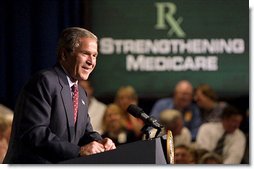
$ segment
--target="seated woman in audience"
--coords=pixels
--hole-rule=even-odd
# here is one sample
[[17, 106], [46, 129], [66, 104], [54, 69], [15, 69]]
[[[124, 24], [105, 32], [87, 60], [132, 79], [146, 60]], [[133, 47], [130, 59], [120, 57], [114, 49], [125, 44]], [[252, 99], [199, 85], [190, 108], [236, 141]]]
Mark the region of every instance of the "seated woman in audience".
[[227, 103], [225, 102], [218, 101], [218, 98], [216, 94], [212, 88], [207, 84], [201, 84], [196, 88], [194, 96], [194, 99], [201, 110], [201, 115], [202, 123], [209, 122], [216, 122], [221, 120], [221, 115], [223, 110], [227, 105]]
[[134, 132], [130, 130], [127, 129], [123, 124], [123, 112], [121, 108], [118, 105], [114, 104], [109, 104], [106, 109], [104, 114], [103, 121], [103, 126], [104, 132], [102, 135], [102, 137], [108, 137], [112, 139], [116, 146], [127, 143], [131, 142], [136, 141], [138, 140]]
[[116, 104], [122, 109], [123, 113], [123, 123], [125, 127], [126, 128], [134, 132], [137, 138], [141, 139], [142, 138], [142, 134], [141, 130], [144, 125], [143, 121], [140, 119], [136, 118], [127, 112], [127, 109], [130, 104], [134, 104], [137, 105], [138, 103], [138, 98], [137, 94], [135, 90], [132, 86], [123, 86], [119, 88], [116, 94], [115, 101]]

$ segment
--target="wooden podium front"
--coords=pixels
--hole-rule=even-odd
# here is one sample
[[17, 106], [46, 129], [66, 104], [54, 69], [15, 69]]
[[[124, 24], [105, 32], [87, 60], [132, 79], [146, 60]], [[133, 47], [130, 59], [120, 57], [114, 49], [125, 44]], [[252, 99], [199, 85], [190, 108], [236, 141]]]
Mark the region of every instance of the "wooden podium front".
[[148, 140], [144, 140], [131, 143], [119, 146], [114, 150], [109, 151], [92, 155], [84, 157], [81, 157], [61, 162], [61, 164], [167, 164], [167, 161], [166, 161], [164, 149], [161, 142], [161, 138], [155, 138], [157, 139]]

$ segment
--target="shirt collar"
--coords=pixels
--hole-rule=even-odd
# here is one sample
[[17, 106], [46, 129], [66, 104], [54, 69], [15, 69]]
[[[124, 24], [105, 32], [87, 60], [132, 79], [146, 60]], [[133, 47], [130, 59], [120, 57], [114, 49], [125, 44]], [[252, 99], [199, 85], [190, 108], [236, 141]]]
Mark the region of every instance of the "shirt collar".
[[77, 80], [74, 82], [72, 82], [69, 74], [63, 66], [61, 64], [61, 66], [63, 69], [66, 75], [68, 83], [70, 88], [75, 84], [77, 85], [78, 84], [78, 80]]
[[69, 76], [67, 75], [66, 75], [70, 88], [75, 84], [77, 85], [78, 83], [78, 81], [72, 82]]

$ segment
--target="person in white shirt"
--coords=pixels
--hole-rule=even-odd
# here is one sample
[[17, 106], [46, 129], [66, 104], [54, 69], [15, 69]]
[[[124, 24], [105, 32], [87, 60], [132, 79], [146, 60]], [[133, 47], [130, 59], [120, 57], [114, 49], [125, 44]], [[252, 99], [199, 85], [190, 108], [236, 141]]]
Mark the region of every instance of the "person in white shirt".
[[246, 139], [244, 134], [239, 128], [240, 125], [242, 120], [242, 116], [238, 110], [231, 106], [227, 106], [223, 111], [222, 115], [222, 119], [221, 122], [211, 122], [205, 123], [201, 125], [199, 130], [197, 136], [196, 144], [197, 148], [203, 148], [209, 151], [215, 151], [217, 144], [217, 143], [223, 135], [225, 132], [226, 134], [224, 144], [221, 155], [223, 160], [223, 164], [240, 164], [241, 160], [242, 160], [246, 144]]
[[104, 114], [105, 111], [107, 106], [103, 103], [99, 101], [93, 96], [94, 90], [91, 84], [88, 80], [84, 80], [79, 82], [79, 84], [84, 88], [87, 93], [89, 102], [88, 113], [90, 117], [91, 123], [94, 130], [101, 134], [104, 132], [103, 129], [102, 123]]

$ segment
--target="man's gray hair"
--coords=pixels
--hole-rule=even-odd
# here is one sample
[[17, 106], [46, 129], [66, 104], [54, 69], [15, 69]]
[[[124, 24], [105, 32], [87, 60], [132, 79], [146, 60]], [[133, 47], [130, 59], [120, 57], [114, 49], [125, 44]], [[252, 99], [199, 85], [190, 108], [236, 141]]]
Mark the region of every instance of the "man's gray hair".
[[64, 29], [59, 38], [57, 49], [57, 57], [58, 61], [59, 61], [61, 57], [62, 49], [64, 49], [69, 53], [73, 52], [74, 50], [74, 48], [78, 47], [80, 44], [80, 38], [92, 38], [98, 41], [98, 39], [96, 35], [95, 35], [91, 32], [83, 28], [77, 27], [70, 27], [65, 29]]

